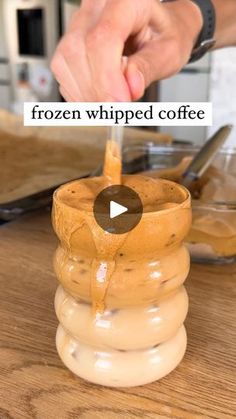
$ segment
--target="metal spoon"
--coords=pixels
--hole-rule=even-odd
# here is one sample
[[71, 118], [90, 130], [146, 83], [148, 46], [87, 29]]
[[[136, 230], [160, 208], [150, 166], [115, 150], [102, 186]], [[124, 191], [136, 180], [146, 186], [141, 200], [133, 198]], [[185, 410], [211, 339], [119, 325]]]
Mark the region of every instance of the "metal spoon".
[[188, 167], [183, 174], [181, 182], [185, 187], [189, 188], [193, 181], [195, 181], [202, 177], [202, 176], [210, 165], [213, 160], [219, 149], [224, 143], [228, 137], [232, 130], [233, 126], [231, 125], [227, 125], [220, 128], [204, 145], [196, 155]]

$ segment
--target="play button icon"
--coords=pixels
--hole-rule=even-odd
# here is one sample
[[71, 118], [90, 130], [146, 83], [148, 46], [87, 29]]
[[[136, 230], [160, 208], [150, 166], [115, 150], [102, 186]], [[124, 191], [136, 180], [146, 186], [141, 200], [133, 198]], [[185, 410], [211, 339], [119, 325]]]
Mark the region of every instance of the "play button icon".
[[128, 232], [134, 228], [139, 222], [142, 216], [143, 208], [141, 200], [138, 194], [132, 189], [126, 186], [120, 185], [113, 185], [102, 190], [95, 199], [93, 211], [96, 221], [101, 228], [106, 231], [113, 234], [123, 234]]
[[123, 205], [118, 204], [117, 202], [111, 201], [110, 204], [110, 218], [112, 219], [128, 211], [128, 208], [123, 206]]

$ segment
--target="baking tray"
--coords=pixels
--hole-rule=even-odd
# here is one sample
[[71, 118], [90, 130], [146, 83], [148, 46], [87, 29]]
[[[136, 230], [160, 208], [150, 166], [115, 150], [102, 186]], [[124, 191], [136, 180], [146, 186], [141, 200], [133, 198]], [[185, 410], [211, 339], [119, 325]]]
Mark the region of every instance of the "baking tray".
[[[24, 127], [22, 118], [0, 110], [0, 205], [1, 211], [0, 218], [7, 220], [12, 219], [25, 212], [29, 208], [34, 209], [47, 205], [55, 188], [59, 185], [80, 177], [87, 176], [102, 165], [107, 134], [107, 127]], [[137, 141], [144, 141], [169, 144], [173, 140], [170, 135], [162, 134], [139, 130], [127, 129], [125, 133], [125, 137], [128, 144], [133, 144]]]
[[[151, 170], [159, 169], [164, 167], [168, 167], [170, 164], [175, 165], [180, 157], [178, 150], [182, 151], [186, 149], [186, 152], [189, 148], [188, 144], [184, 146], [175, 141], [173, 145], [158, 146], [148, 141], [144, 146], [143, 142], [136, 144], [125, 146], [123, 150], [123, 174], [133, 174]], [[19, 199], [0, 204], [0, 220], [10, 221], [27, 212], [37, 210], [51, 205], [53, 192], [62, 184], [60, 183], [43, 190], [23, 197]], [[99, 165], [95, 170], [77, 177], [68, 179], [70, 181], [91, 176], [99, 176], [102, 172], [102, 165]]]

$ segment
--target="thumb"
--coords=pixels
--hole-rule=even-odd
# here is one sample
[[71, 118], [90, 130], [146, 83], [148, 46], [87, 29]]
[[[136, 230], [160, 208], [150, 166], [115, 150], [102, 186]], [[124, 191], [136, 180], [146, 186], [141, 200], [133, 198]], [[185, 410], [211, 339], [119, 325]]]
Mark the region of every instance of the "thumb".
[[178, 57], [176, 56], [177, 52], [173, 47], [174, 46], [169, 39], [159, 39], [161, 40], [150, 41], [142, 48], [137, 52], [129, 57], [126, 68], [125, 75], [130, 91], [133, 100], [139, 100], [143, 95], [145, 90], [152, 82], [169, 77], [178, 71]]
[[135, 62], [128, 62], [125, 72], [125, 77], [130, 91], [131, 99], [135, 101], [136, 100], [140, 99], [143, 95], [146, 87], [146, 83], [144, 73], [140, 68]]

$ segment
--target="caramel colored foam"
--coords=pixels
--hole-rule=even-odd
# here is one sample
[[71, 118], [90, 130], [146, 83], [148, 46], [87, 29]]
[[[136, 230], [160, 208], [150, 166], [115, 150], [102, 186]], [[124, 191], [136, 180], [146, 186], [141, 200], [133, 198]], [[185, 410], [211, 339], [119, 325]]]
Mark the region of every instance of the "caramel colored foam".
[[122, 167], [121, 155], [121, 151], [118, 146], [114, 141], [110, 140], [111, 141], [107, 141], [106, 148], [104, 165], [103, 172], [104, 179], [106, 179], [106, 184], [110, 186], [111, 185], [120, 184], [122, 183], [121, 179]]
[[[144, 213], [149, 212], [154, 212], [176, 207], [177, 205], [182, 203], [187, 199], [188, 195], [185, 189], [172, 182], [158, 179], [153, 179], [147, 176], [135, 175], [122, 176], [122, 185], [127, 186], [136, 191], [141, 199], [143, 205]], [[57, 198], [59, 200], [64, 204], [73, 208], [91, 213], [93, 210], [94, 201], [97, 195], [105, 188], [109, 186], [109, 183], [104, 175], [96, 178], [87, 178], [69, 183], [58, 189]]]

